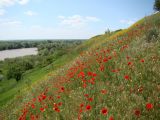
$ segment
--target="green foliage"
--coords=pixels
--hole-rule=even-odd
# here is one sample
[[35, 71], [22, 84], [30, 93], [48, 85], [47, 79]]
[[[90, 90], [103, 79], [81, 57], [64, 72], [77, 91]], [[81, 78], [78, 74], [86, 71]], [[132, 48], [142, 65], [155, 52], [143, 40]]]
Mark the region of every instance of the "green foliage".
[[24, 74], [24, 69], [23, 68], [20, 64], [16, 64], [15, 62], [15, 64], [13, 63], [12, 65], [8, 66], [8, 69], [6, 74], [7, 78], [7, 79], [11, 79], [12, 78], [16, 79], [16, 81], [19, 81], [21, 79], [23, 72]]
[[154, 10], [159, 11], [160, 11], [160, 0], [155, 0], [154, 6]]
[[158, 40], [157, 38], [159, 37], [159, 30], [155, 27], [150, 29], [146, 32], [146, 41], [149, 42], [154, 42]]
[[22, 48], [26, 48], [37, 47], [38, 43], [37, 41], [0, 41], [0, 52], [2, 50], [15, 49]]
[[1, 73], [0, 75], [0, 80], [1, 82], [4, 78], [4, 77]]

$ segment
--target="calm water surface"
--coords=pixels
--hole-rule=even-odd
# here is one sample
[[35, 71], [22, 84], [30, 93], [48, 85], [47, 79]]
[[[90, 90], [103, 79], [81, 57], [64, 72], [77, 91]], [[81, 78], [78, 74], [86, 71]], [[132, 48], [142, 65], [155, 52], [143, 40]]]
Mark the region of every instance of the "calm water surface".
[[0, 51], [0, 60], [4, 60], [6, 58], [12, 58], [24, 56], [31, 55], [37, 55], [38, 53], [38, 49], [36, 48], [24, 48], [20, 49], [16, 49], [8, 50]]

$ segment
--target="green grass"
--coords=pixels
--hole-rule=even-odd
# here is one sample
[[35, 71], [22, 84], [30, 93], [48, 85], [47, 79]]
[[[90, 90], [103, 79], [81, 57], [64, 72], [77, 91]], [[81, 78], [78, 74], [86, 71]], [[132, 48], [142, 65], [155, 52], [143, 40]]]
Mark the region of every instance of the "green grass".
[[74, 59], [78, 54], [78, 53], [73, 51], [72, 53], [65, 54], [60, 57], [57, 59], [51, 64], [43, 68], [38, 68], [31, 70], [27, 71], [23, 76], [22, 80], [18, 82], [15, 81], [17, 80], [11, 79], [12, 80], [7, 80], [0, 82], [0, 107], [4, 105], [9, 101], [14, 98], [14, 96], [18, 94], [22, 91], [23, 91], [23, 88], [29, 87], [33, 84], [35, 84], [40, 81], [46, 79], [49, 73], [51, 73], [57, 69], [57, 68], [61, 67], [67, 63], [68, 62]]
[[1, 98], [0, 96], [0, 106], [4, 105], [5, 104], [11, 99], [19, 92], [22, 91], [20, 90], [27, 86], [29, 86], [34, 82], [40, 79], [43, 79], [46, 74], [48, 73], [45, 68], [41, 68], [43, 69], [38, 69], [32, 70], [23, 77], [23, 80], [22, 80], [18, 82], [15, 81], [17, 80], [8, 80], [1, 82], [1, 89], [3, 89], [0, 94]]
[[[112, 116], [116, 120], [137, 120], [135, 119], [144, 120], [160, 120], [159, 111], [159, 95], [160, 86], [159, 88], [160, 78], [160, 36], [157, 38], [158, 42], [147, 43], [145, 35], [149, 29], [155, 28], [160, 32], [160, 13], [157, 14], [153, 15], [139, 21], [129, 28], [118, 32], [109, 36], [106, 34], [94, 37], [88, 41], [76, 48], [70, 53], [63, 56], [52, 64], [49, 68], [45, 68], [45, 72], [50, 72], [50, 75], [45, 79], [40, 80], [28, 87], [26, 87], [13, 99], [11, 103], [6, 104], [3, 108], [3, 114], [2, 119], [17, 119], [20, 117], [25, 117], [25, 119], [29, 120], [32, 115], [38, 116], [39, 119], [56, 120], [73, 120], [77, 119], [88, 120], [110, 120]], [[149, 102], [153, 107], [147, 108], [146, 106]], [[107, 109], [107, 113], [102, 113], [103, 109]], [[27, 109], [27, 113], [20, 111]], [[34, 103], [35, 108], [31, 107]], [[91, 106], [91, 108], [87, 107], [85, 106]], [[32, 100], [36, 97], [35, 101]], [[38, 73], [40, 77], [39, 71]]]

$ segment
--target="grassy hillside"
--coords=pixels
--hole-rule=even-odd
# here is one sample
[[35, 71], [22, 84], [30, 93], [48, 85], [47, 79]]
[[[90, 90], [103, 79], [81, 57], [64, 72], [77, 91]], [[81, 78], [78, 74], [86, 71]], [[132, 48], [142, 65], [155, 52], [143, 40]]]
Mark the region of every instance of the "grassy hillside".
[[60, 68], [48, 74], [47, 78], [37, 82], [37, 83], [25, 88], [9, 103], [1, 109], [0, 115], [0, 119], [12, 120], [16, 119], [23, 120], [28, 119], [34, 120], [38, 119], [43, 120], [111, 120], [132, 120], [136, 119], [145, 120], [160, 120], [159, 110], [160, 106], [159, 102], [160, 80], [160, 13], [158, 13], [144, 18], [133, 25], [129, 28], [121, 31], [110, 34], [111, 35], [106, 34], [98, 36], [92, 38], [73, 50], [72, 52], [67, 55], [63, 56], [61, 60], [56, 61], [57, 65], [63, 64]]

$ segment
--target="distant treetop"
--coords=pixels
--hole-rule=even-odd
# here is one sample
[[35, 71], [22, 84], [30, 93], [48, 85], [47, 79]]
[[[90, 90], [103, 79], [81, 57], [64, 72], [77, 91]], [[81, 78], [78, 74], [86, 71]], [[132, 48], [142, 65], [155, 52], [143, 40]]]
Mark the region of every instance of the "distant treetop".
[[159, 11], [160, 11], [160, 0], [155, 0], [154, 6], [154, 10]]

